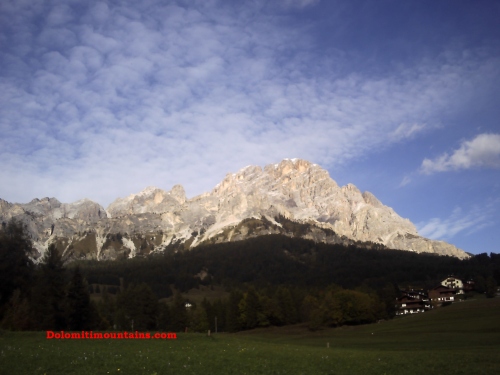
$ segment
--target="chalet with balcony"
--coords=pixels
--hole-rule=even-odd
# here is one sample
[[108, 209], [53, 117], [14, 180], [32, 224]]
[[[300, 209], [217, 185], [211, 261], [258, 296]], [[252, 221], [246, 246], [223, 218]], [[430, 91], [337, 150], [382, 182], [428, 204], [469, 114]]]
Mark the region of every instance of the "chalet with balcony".
[[440, 285], [430, 290], [429, 291], [429, 297], [432, 302], [438, 304], [436, 305], [440, 305], [445, 302], [453, 302], [456, 300], [456, 296], [457, 292], [456, 289], [454, 289], [441, 285]]
[[431, 304], [428, 295], [424, 291], [411, 289], [412, 290], [402, 291], [402, 296], [396, 299], [396, 315], [402, 315], [419, 313], [424, 312], [431, 309]]
[[463, 281], [459, 279], [452, 276], [449, 276], [449, 277], [442, 281], [440, 285], [447, 287], [456, 291], [456, 294], [464, 294], [464, 286]]
[[475, 281], [471, 280], [465, 281], [463, 289], [465, 293], [471, 292], [475, 290]]

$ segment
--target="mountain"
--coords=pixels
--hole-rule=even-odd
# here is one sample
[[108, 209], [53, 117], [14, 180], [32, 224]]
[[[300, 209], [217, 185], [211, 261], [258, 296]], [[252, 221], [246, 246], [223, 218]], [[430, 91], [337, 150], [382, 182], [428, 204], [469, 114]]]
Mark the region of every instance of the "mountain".
[[176, 185], [169, 192], [151, 186], [139, 193], [115, 200], [106, 210], [98, 204], [86, 199], [65, 205], [54, 198], [35, 199], [28, 204], [15, 204], [0, 200], [0, 220], [5, 222], [11, 218], [16, 218], [26, 223], [39, 253], [43, 253], [50, 243], [54, 243], [66, 259], [113, 259], [142, 255], [164, 250], [168, 245], [187, 249], [205, 243], [235, 241], [268, 234], [283, 234], [327, 243], [356, 244], [370, 248], [382, 247], [466, 258], [467, 253], [450, 244], [421, 237], [412, 223], [396, 214], [392, 208], [384, 205], [370, 192], [361, 193], [353, 184], [340, 187], [321, 166], [299, 159], [285, 159], [279, 163], [268, 165], [263, 169], [258, 166], [248, 166], [235, 173], [229, 174], [210, 192], [188, 199], [182, 186]]

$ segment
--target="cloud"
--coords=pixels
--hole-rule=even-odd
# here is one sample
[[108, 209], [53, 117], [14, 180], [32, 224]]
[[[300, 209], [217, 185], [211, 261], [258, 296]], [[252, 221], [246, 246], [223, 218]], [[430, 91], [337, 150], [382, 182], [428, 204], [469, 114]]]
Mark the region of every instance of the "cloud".
[[[300, 157], [331, 168], [405, 141], [433, 128], [444, 108], [451, 112], [498, 75], [500, 64], [485, 51], [469, 51], [466, 57], [444, 56], [435, 61], [426, 60], [414, 65], [378, 72], [352, 70], [349, 56], [341, 53], [331, 56], [318, 49], [310, 32], [311, 24], [287, 26], [283, 14], [274, 9], [261, 11], [263, 2], [234, 2], [194, 1], [189, 7], [181, 2], [126, 2], [114, 3], [54, 0], [46, 7], [20, 1], [6, 0], [0, 13], [0, 130], [0, 180], [10, 182], [0, 185], [0, 196], [10, 201], [30, 201], [33, 197], [54, 196], [66, 202], [88, 197], [106, 205], [118, 196], [125, 196], [152, 184], [167, 189], [178, 183], [184, 184], [189, 197], [209, 190], [228, 173], [249, 164], [264, 165], [289, 157]], [[285, 2], [300, 6], [313, 5], [312, 1]]]
[[291, 8], [300, 8], [298, 9], [304, 8], [318, 4], [321, 0], [282, 0], [282, 4], [284, 7]]
[[398, 186], [399, 187], [403, 187], [407, 185], [411, 182], [411, 178], [409, 176], [405, 176], [402, 180]]
[[392, 138], [397, 141], [403, 140], [404, 139], [411, 138], [415, 136], [419, 133], [423, 131], [429, 129], [427, 128], [429, 127], [424, 124], [420, 124], [414, 123], [415, 124], [401, 123], [391, 134]]
[[464, 232], [467, 236], [484, 228], [496, 224], [492, 218], [498, 207], [500, 200], [494, 200], [481, 207], [475, 206], [465, 213], [459, 206], [453, 211], [447, 219], [433, 218], [427, 221], [416, 224], [419, 234], [424, 237], [437, 240], [449, 240], [458, 234]]
[[485, 134], [478, 134], [472, 141], [464, 141], [461, 146], [450, 155], [446, 153], [433, 160], [428, 159], [424, 159], [421, 166], [421, 173], [430, 174], [437, 172], [443, 172], [453, 170], [476, 168], [500, 168], [500, 134]]

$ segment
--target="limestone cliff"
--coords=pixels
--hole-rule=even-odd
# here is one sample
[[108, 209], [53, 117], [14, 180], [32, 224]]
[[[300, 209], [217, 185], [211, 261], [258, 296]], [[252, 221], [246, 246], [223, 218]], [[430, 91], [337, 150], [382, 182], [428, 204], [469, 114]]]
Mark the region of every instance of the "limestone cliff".
[[177, 184], [169, 192], [150, 186], [140, 193], [117, 199], [105, 210], [95, 202], [83, 200], [70, 204], [64, 204], [53, 198], [36, 199], [26, 204], [15, 204], [0, 200], [0, 220], [5, 221], [13, 217], [23, 220], [27, 224], [36, 246], [41, 254], [51, 243], [55, 243], [67, 259], [113, 259], [140, 255], [162, 250], [169, 244], [176, 243], [188, 248], [207, 242], [233, 241], [266, 234], [277, 233], [305, 238], [328, 243], [346, 243], [363, 242], [368, 248], [378, 245], [390, 248], [466, 258], [467, 253], [449, 244], [420, 237], [413, 223], [396, 215], [393, 209], [382, 204], [373, 194], [367, 192], [361, 193], [352, 183], [340, 188], [324, 169], [307, 161], [298, 159], [286, 159], [279, 163], [268, 165], [263, 169], [258, 166], [248, 166], [236, 173], [227, 175], [212, 191], [187, 200], [183, 187]]

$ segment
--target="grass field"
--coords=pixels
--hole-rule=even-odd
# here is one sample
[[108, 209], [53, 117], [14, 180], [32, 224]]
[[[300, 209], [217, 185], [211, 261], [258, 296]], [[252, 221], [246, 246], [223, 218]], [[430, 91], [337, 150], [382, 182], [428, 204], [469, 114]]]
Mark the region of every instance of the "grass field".
[[23, 332], [19, 333], [3, 332], [0, 337], [0, 374], [227, 374], [468, 374], [500, 374], [500, 298], [468, 301], [422, 314], [404, 317], [389, 321], [371, 325], [333, 329], [312, 333], [300, 326], [264, 329], [235, 334], [221, 334], [209, 336], [198, 334], [179, 334], [177, 340], [46, 340], [45, 333]]

